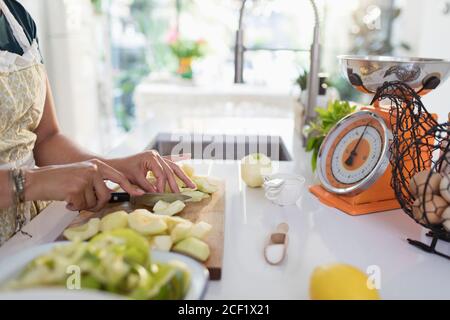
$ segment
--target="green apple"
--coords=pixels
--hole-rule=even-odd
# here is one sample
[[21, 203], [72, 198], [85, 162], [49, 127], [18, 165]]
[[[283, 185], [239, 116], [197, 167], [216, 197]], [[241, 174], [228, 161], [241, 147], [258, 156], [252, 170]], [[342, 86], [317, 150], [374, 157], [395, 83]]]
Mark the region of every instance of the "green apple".
[[256, 188], [262, 186], [264, 182], [264, 176], [272, 174], [272, 164], [270, 158], [260, 152], [255, 154], [251, 154], [245, 157], [241, 161], [241, 176], [244, 182], [250, 187]]
[[152, 275], [152, 286], [150, 290], [142, 291], [143, 295], [146, 299], [157, 300], [181, 300], [186, 294], [190, 286], [191, 276], [188, 267], [183, 263], [174, 263], [170, 262], [164, 264], [158, 263], [154, 265], [154, 271]]
[[116, 229], [105, 233], [101, 233], [92, 239], [89, 243], [90, 248], [100, 252], [103, 250], [109, 250], [114, 251], [114, 246], [116, 249], [116, 253], [120, 252], [117, 247], [125, 246], [124, 255], [129, 262], [145, 265], [150, 261], [150, 256], [149, 252], [150, 247], [148, 241], [141, 235], [130, 229]]

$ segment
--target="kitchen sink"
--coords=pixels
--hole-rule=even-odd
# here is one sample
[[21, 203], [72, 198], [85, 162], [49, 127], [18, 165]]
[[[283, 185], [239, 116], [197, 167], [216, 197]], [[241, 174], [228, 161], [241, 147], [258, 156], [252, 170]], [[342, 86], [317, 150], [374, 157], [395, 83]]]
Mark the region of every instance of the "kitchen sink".
[[281, 136], [251, 135], [217, 135], [195, 134], [159, 133], [154, 140], [147, 148], [158, 151], [162, 155], [172, 155], [177, 154], [190, 153], [193, 159], [233, 160], [238, 160], [249, 154], [260, 152], [265, 154], [273, 160], [278, 161], [289, 161], [292, 159]]

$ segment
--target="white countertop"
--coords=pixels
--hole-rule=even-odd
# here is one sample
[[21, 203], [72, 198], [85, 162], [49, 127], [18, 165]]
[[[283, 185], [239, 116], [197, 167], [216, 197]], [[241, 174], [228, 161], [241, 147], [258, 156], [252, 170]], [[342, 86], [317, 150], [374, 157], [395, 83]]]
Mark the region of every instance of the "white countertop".
[[[263, 190], [246, 188], [239, 176], [239, 163], [235, 161], [204, 161], [194, 160], [193, 164], [199, 174], [207, 174], [226, 180], [225, 248], [222, 281], [210, 282], [206, 299], [308, 299], [309, 277], [316, 266], [334, 262], [349, 263], [365, 271], [370, 266], [379, 266], [381, 273], [381, 296], [385, 299], [450, 299], [449, 261], [438, 256], [426, 253], [408, 244], [406, 238], [420, 239], [428, 243], [424, 229], [399, 210], [395, 211], [355, 217], [349, 216], [333, 208], [324, 206], [305, 189], [299, 206], [281, 207], [272, 204], [264, 198]], [[157, 132], [175, 130], [189, 132], [194, 130], [212, 133], [242, 133], [263, 134], [268, 132], [282, 136], [294, 158], [293, 162], [279, 162], [279, 172], [295, 172], [304, 175], [311, 184], [313, 180], [309, 165], [309, 156], [305, 154], [292, 130], [293, 122], [286, 119], [184, 119], [170, 121], [156, 120], [141, 126], [131, 134], [110, 154], [115, 155], [129, 154], [143, 149]], [[50, 241], [55, 232], [63, 229], [73, 215], [66, 212], [62, 204], [55, 204], [25, 227], [35, 236], [31, 241], [19, 234], [0, 249], [0, 258], [24, 246]], [[270, 266], [265, 262], [262, 252], [268, 236], [280, 222], [286, 222], [290, 225], [288, 256], [282, 266]], [[450, 243], [440, 243], [438, 247], [444, 253], [450, 254]], [[53, 227], [53, 233], [48, 233]]]

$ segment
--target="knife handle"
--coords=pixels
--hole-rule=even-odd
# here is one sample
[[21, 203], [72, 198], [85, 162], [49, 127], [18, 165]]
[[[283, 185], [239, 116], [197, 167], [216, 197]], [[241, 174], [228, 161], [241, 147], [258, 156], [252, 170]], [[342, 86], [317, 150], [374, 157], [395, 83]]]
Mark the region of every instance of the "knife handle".
[[129, 202], [131, 199], [130, 195], [128, 193], [122, 192], [114, 192], [112, 193], [111, 194], [111, 198], [109, 201], [109, 203], [118, 203]]

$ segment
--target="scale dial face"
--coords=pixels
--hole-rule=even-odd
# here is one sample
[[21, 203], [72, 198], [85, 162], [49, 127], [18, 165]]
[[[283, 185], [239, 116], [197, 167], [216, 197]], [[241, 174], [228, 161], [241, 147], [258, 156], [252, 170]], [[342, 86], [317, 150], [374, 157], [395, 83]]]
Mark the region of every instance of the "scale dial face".
[[384, 122], [380, 117], [373, 113], [368, 111], [359, 111], [344, 118], [332, 129], [325, 139], [320, 149], [318, 161], [318, 170], [319, 178], [323, 186], [329, 191], [340, 194], [357, 193], [366, 189], [382, 175], [387, 167], [388, 161], [388, 148], [389, 132]]

